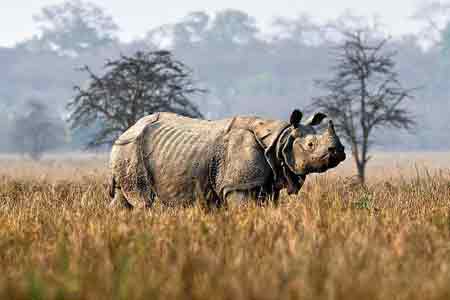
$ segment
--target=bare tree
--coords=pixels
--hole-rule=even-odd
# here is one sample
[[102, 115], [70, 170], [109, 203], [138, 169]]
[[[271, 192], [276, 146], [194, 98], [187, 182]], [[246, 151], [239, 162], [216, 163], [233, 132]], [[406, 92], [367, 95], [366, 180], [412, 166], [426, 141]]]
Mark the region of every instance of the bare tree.
[[63, 120], [50, 111], [50, 109], [43, 102], [36, 100], [29, 100], [26, 105], [25, 110], [29, 110], [25, 114], [18, 116], [14, 119], [13, 125], [12, 138], [15, 150], [25, 155], [25, 154], [29, 155], [32, 159], [36, 160], [40, 159], [45, 152], [56, 148], [60, 146], [64, 143], [65, 131]]
[[72, 112], [69, 119], [73, 128], [88, 128], [97, 123], [101, 128], [87, 146], [98, 146], [104, 144], [109, 144], [121, 133], [130, 127], [141, 117], [159, 111], [167, 111], [193, 117], [203, 117], [196, 106], [187, 99], [188, 95], [205, 92], [201, 89], [196, 88], [191, 77], [191, 71], [182, 63], [174, 59], [169, 51], [156, 51], [147, 53], [139, 52], [132, 56], [121, 56], [120, 59], [108, 61], [105, 66], [106, 72], [100, 76], [94, 74], [89, 67], [85, 66], [82, 70], [89, 74], [90, 80], [87, 88], [75, 87], [77, 94], [73, 100], [68, 104], [68, 109]]
[[332, 69], [334, 74], [332, 79], [317, 81], [317, 85], [327, 91], [326, 95], [313, 99], [313, 107], [327, 113], [336, 120], [337, 128], [352, 148], [352, 154], [356, 164], [359, 179], [361, 183], [365, 183], [365, 175], [366, 165], [370, 158], [369, 153], [370, 147], [373, 143], [373, 135], [374, 129], [382, 127], [391, 127], [409, 129], [415, 124], [412, 115], [403, 105], [405, 100], [411, 99], [412, 89], [406, 89], [401, 86], [395, 68], [395, 63], [393, 59], [395, 52], [386, 50], [388, 39], [384, 38], [373, 40], [371, 31], [366, 29], [353, 32], [344, 32], [344, 40], [336, 49], [336, 63]]

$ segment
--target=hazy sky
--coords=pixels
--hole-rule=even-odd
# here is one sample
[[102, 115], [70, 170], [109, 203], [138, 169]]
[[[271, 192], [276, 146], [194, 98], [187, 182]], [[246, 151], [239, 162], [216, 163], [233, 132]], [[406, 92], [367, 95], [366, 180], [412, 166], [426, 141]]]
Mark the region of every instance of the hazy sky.
[[[414, 31], [416, 26], [407, 18], [414, 13], [418, 5], [427, 0], [273, 0], [266, 1], [254, 0], [176, 0], [91, 0], [112, 15], [121, 28], [120, 36], [125, 40], [141, 36], [150, 28], [162, 24], [176, 21], [191, 11], [200, 10], [211, 12], [227, 8], [234, 8], [243, 10], [254, 16], [263, 24], [267, 24], [276, 16], [294, 17], [302, 13], [306, 13], [320, 20], [335, 17], [349, 9], [359, 15], [373, 16], [375, 14], [381, 17], [381, 21], [388, 26], [393, 34]], [[11, 46], [16, 42], [33, 35], [36, 31], [36, 27], [33, 23], [32, 15], [39, 12], [42, 6], [63, 2], [56, 0], [1, 0], [0, 13], [0, 46]]]

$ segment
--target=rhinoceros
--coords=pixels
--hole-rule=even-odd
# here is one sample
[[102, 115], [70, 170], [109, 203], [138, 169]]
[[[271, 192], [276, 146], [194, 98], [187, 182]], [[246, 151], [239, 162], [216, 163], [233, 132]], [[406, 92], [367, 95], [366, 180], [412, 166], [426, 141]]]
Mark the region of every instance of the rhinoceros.
[[167, 112], [156, 113], [142, 118], [119, 137], [112, 147], [110, 165], [112, 173], [110, 187], [111, 207], [150, 207], [155, 198], [168, 205], [191, 204], [197, 199], [206, 199], [208, 204], [219, 205], [230, 203], [244, 203], [252, 199], [277, 199], [281, 190], [285, 188], [290, 195], [299, 192], [308, 174], [323, 172], [336, 166], [346, 158], [344, 147], [337, 136], [332, 120], [318, 132], [319, 126], [327, 116], [322, 113], [317, 113], [301, 124], [302, 114], [298, 109], [291, 113], [290, 122], [266, 119], [253, 116], [241, 116], [215, 121], [194, 119]]

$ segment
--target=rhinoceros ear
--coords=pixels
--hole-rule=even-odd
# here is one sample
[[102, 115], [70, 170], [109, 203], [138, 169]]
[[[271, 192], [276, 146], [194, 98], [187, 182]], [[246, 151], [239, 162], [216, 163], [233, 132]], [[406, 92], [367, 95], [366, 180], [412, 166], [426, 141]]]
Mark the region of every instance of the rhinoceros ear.
[[292, 113], [290, 119], [290, 123], [293, 127], [298, 128], [299, 125], [303, 115], [301, 111], [297, 109], [295, 109]]
[[305, 123], [305, 125], [310, 126], [316, 126], [320, 124], [323, 120], [324, 119], [328, 116], [323, 113], [318, 112], [320, 113], [316, 113], [308, 119]]

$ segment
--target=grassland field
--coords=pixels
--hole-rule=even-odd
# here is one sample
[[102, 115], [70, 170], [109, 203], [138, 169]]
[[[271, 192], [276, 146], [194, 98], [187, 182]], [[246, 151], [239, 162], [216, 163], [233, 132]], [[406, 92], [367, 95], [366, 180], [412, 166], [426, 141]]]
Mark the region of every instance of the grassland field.
[[369, 164], [367, 187], [355, 185], [351, 160], [324, 175], [310, 177], [298, 196], [283, 195], [279, 205], [254, 206], [208, 211], [200, 204], [187, 208], [169, 208], [157, 205], [152, 210], [114, 211], [107, 208], [109, 200], [105, 189], [108, 175], [107, 157], [103, 155], [70, 154], [49, 156], [38, 162], [7, 155], [0, 156], [0, 299], [293, 299], [450, 299], [450, 153], [375, 153]]

